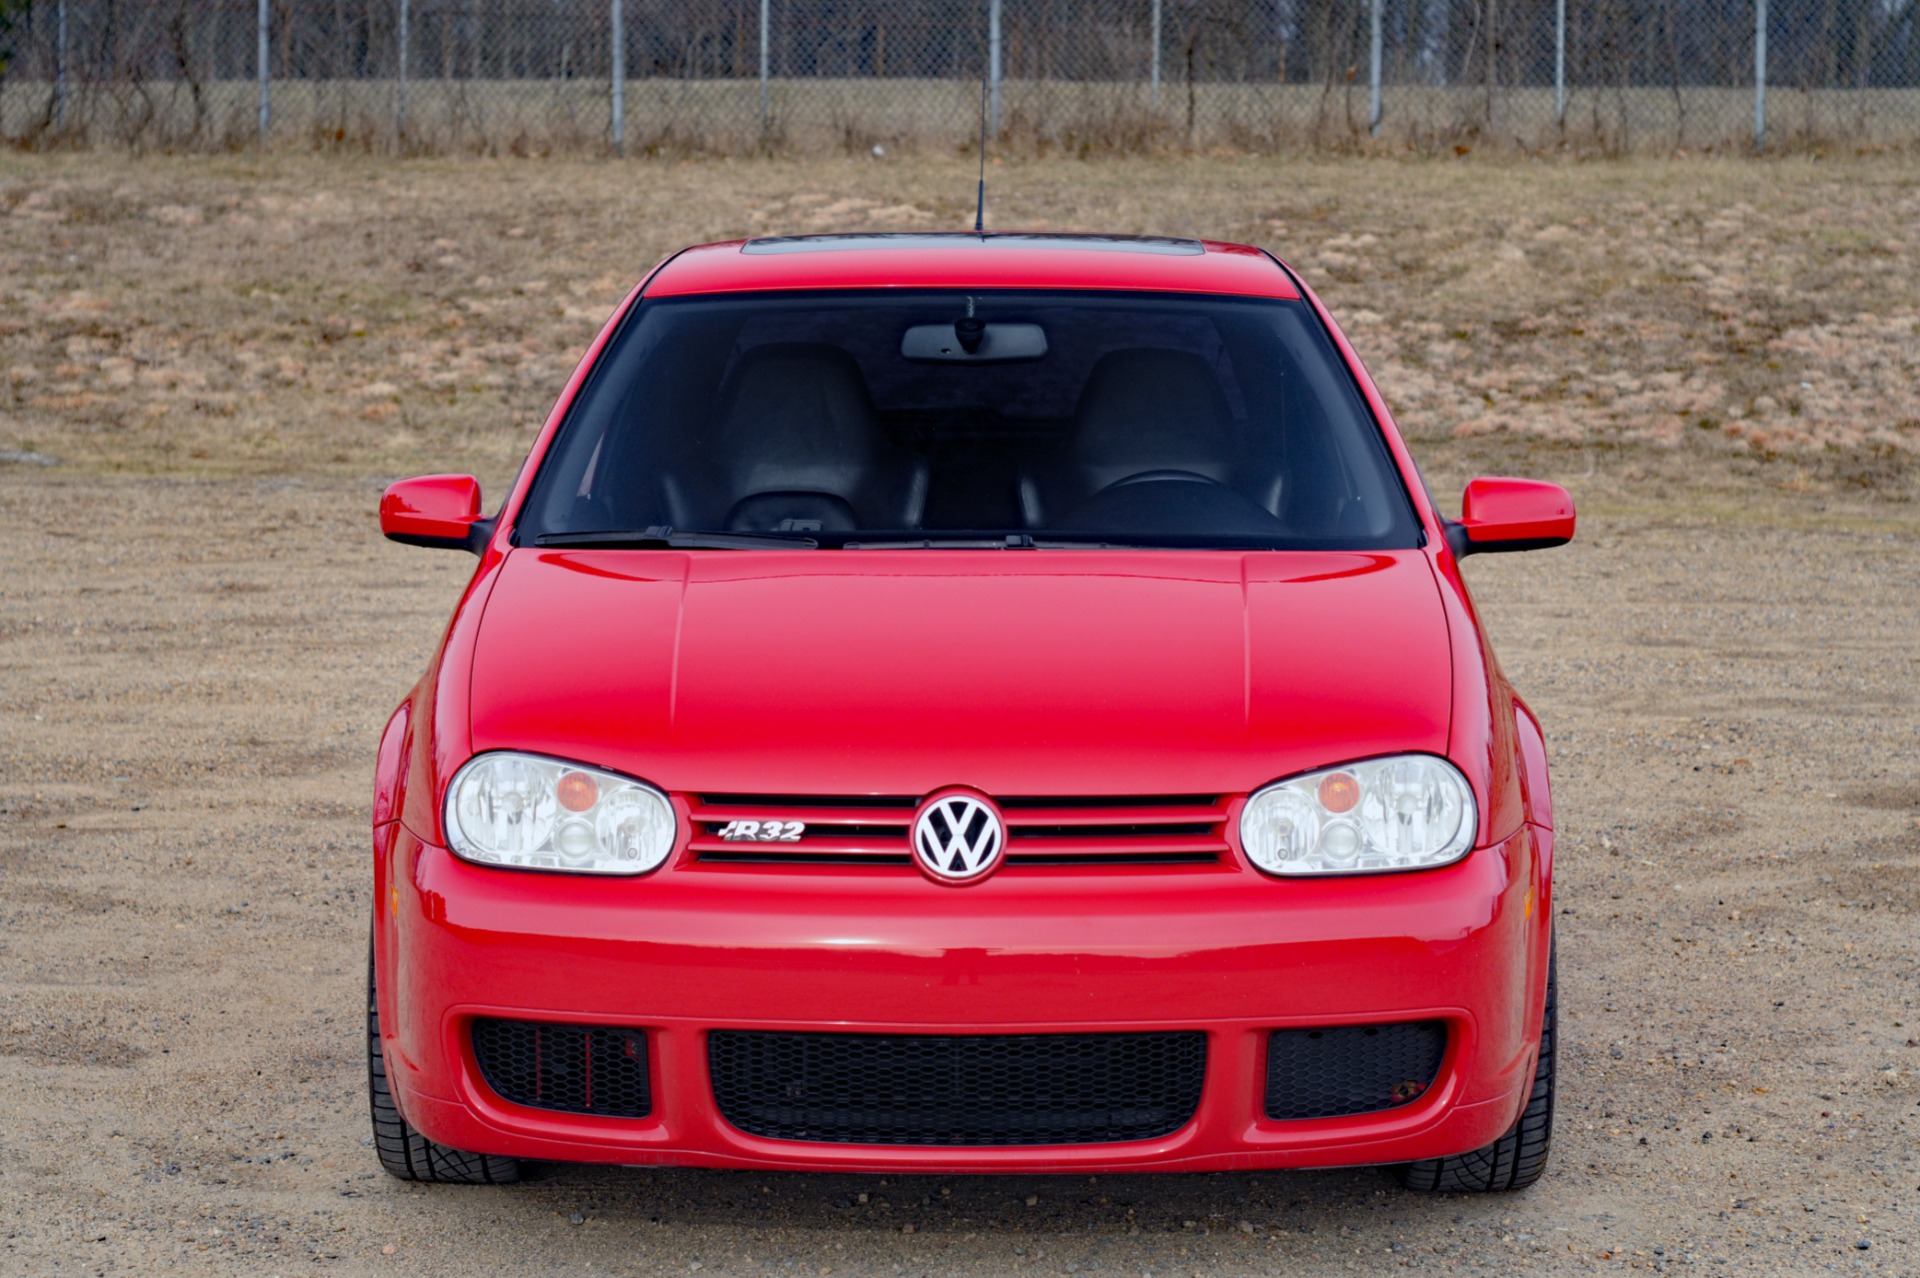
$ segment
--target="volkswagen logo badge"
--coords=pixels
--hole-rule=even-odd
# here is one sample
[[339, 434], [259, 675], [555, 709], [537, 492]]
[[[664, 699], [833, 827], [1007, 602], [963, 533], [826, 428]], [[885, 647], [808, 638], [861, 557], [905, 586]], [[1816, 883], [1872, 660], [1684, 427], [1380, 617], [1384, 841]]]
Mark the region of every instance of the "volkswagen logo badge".
[[929, 797], [918, 810], [912, 828], [913, 853], [920, 868], [936, 881], [952, 884], [974, 882], [998, 867], [1005, 845], [1004, 823], [998, 809], [985, 797], [969, 791], [948, 790]]

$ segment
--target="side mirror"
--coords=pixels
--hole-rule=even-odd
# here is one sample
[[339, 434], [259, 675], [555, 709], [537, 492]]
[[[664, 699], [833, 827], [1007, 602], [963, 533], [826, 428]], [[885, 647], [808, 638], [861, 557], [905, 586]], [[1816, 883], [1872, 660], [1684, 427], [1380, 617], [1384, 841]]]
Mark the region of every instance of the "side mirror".
[[481, 487], [475, 478], [464, 475], [434, 475], [403, 480], [390, 485], [383, 494], [379, 510], [381, 531], [387, 538], [407, 545], [466, 550], [476, 554], [482, 551], [493, 531], [493, 521], [481, 517]]
[[1519, 551], [1566, 545], [1574, 536], [1576, 519], [1574, 503], [1569, 493], [1559, 485], [1516, 478], [1479, 478], [1470, 482], [1464, 491], [1461, 520], [1447, 523], [1448, 541], [1456, 557], [1479, 553]]

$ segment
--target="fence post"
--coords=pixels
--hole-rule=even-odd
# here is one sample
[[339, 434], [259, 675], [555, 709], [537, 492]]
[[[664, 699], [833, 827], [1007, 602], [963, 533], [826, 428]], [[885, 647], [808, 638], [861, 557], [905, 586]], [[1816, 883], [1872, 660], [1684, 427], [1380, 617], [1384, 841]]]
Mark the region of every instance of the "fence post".
[[611, 76], [611, 138], [613, 151], [616, 156], [624, 155], [624, 97], [625, 91], [624, 28], [622, 0], [610, 0]]
[[68, 18], [66, 0], [59, 0], [56, 15], [55, 83], [54, 92], [54, 122], [56, 132], [64, 132], [65, 125], [67, 86]]
[[1002, 72], [1002, 0], [989, 0], [989, 68], [990, 84], [989, 103], [990, 131], [997, 135], [1000, 129]]
[[399, 0], [397, 19], [397, 79], [395, 113], [396, 135], [397, 140], [404, 140], [407, 125], [410, 24], [410, 0]]
[[1753, 143], [1756, 150], [1763, 149], [1765, 144], [1765, 103], [1767, 68], [1767, 0], [1755, 0], [1755, 85]]
[[1383, 0], [1372, 0], [1370, 20], [1370, 135], [1377, 136], [1383, 115], [1382, 91]]
[[1555, 102], [1557, 127], [1564, 129], [1566, 104], [1565, 60], [1566, 46], [1566, 0], [1556, 0], [1555, 29]]
[[1157, 114], [1161, 101], [1163, 7], [1162, 0], [1152, 0], [1151, 11], [1151, 90], [1150, 99], [1151, 107]]
[[257, 44], [256, 53], [258, 84], [258, 129], [259, 141], [263, 144], [267, 141], [270, 128], [269, 16], [269, 0], [257, 0]]
[[769, 128], [770, 28], [770, 0], [760, 0], [759, 61], [759, 118], [761, 138], [764, 146]]

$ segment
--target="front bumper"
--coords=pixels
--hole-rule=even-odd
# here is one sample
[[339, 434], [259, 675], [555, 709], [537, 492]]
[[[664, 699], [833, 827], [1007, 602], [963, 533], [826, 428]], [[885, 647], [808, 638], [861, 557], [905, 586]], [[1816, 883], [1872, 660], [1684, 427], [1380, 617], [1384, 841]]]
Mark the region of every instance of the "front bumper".
[[[611, 880], [474, 867], [394, 826], [382, 857], [376, 944], [387, 1069], [402, 1112], [425, 1136], [456, 1148], [543, 1160], [853, 1171], [1019, 1172], [1215, 1170], [1390, 1163], [1459, 1153], [1487, 1144], [1512, 1127], [1532, 1076], [1545, 972], [1547, 830], [1530, 827], [1443, 870], [1368, 878], [1274, 881], [1231, 863], [1191, 870], [1066, 868], [1002, 874], [965, 890], [936, 887], [916, 874], [867, 867], [674, 864], [645, 879]], [[850, 1145], [755, 1138], [726, 1123], [709, 1085], [706, 1034], [719, 1029], [928, 1034], [1200, 1030], [1208, 1036], [1207, 1075], [1194, 1119], [1165, 1138], [1094, 1145], [967, 1147]], [[1264, 1111], [1266, 1037], [1274, 1029], [1432, 1019], [1447, 1022], [1448, 1046], [1436, 1080], [1416, 1101], [1345, 1118], [1270, 1121]], [[485, 1085], [472, 1052], [468, 1026], [478, 1016], [644, 1028], [647, 1038], [653, 1110], [637, 1120], [558, 1112], [507, 1103]]]

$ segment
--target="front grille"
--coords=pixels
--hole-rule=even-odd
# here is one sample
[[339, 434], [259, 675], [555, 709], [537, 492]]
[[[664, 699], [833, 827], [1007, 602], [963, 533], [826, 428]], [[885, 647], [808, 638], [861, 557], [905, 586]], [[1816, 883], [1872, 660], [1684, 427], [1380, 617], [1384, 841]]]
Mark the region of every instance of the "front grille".
[[1089, 1144], [1151, 1139], [1173, 1133], [1192, 1119], [1199, 1102], [1206, 1064], [1206, 1036], [1197, 1032], [984, 1036], [918, 1036], [743, 1032], [726, 1031], [709, 1036], [709, 1065], [716, 1102], [727, 1121], [746, 1133], [775, 1139], [873, 1145], [1000, 1146]]
[[[1226, 802], [1219, 796], [997, 797], [1007, 826], [1006, 867], [1122, 865], [1165, 866], [1216, 865], [1226, 859]], [[733, 795], [692, 796], [693, 853], [706, 863], [912, 865], [908, 830], [920, 800], [912, 797], [848, 797]], [[728, 841], [719, 836], [730, 823], [750, 821], [759, 825], [799, 823], [806, 827], [798, 839], [790, 842]]]
[[644, 1031], [617, 1027], [556, 1024], [498, 1019], [475, 1019], [471, 1033], [476, 1060], [486, 1084], [506, 1101], [529, 1107], [628, 1118], [646, 1117], [651, 1109], [647, 1043]]
[[1269, 1119], [1302, 1119], [1353, 1115], [1388, 1109], [1411, 1102], [1428, 1090], [1438, 1073], [1446, 1044], [1445, 1023], [1429, 1021], [1274, 1031], [1268, 1039], [1265, 1110]]

